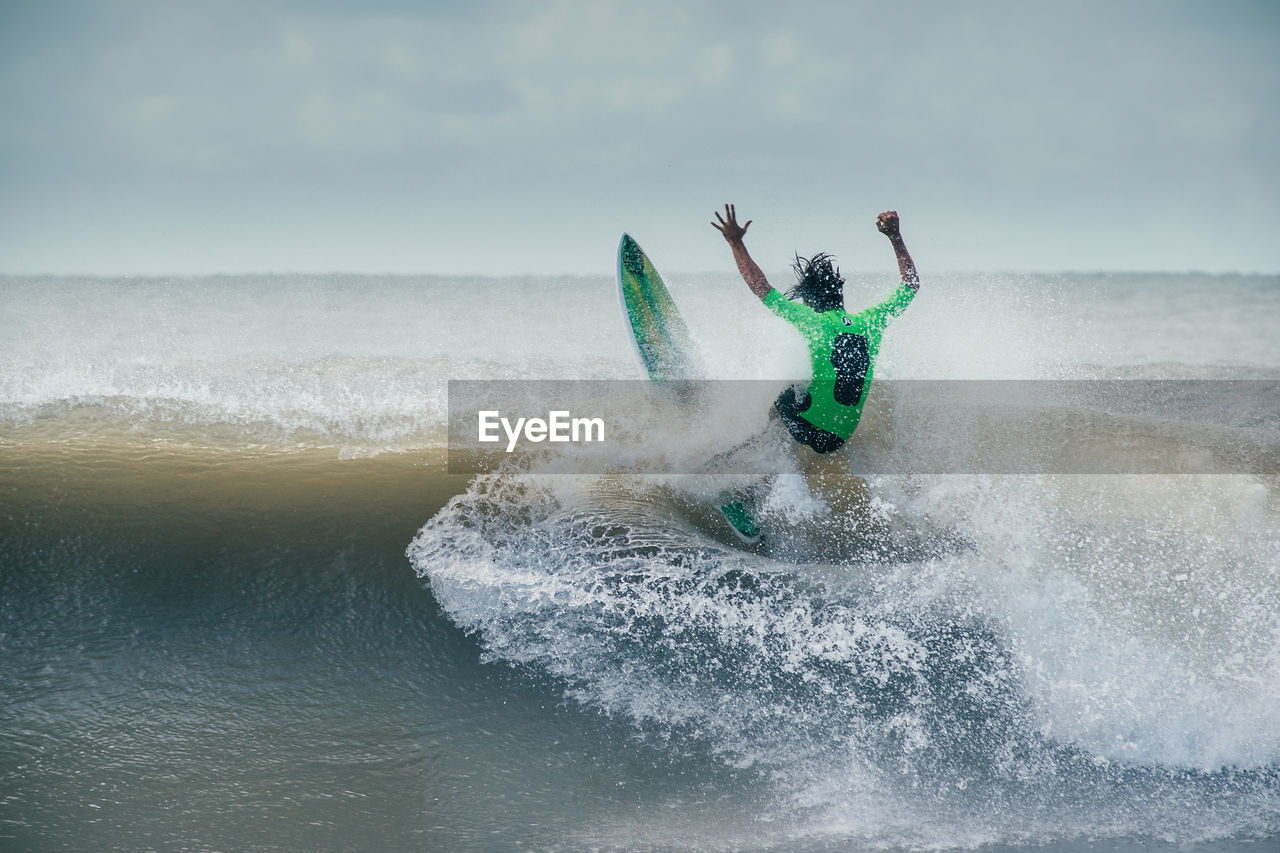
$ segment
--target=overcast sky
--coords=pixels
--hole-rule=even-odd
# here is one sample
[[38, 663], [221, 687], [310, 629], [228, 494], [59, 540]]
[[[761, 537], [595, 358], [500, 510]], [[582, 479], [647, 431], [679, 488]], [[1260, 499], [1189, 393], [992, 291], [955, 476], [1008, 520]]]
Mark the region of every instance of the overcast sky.
[[620, 232], [631, 231], [663, 270], [732, 269], [727, 248], [707, 221], [724, 200], [754, 221], [747, 243], [766, 269], [782, 269], [792, 252], [833, 251], [847, 270], [894, 270], [892, 252], [873, 226], [878, 211], [896, 207], [921, 270], [1280, 270], [1280, 2], [1079, 0], [987, 2], [360, 2], [0, 1], [0, 272], [173, 273], [328, 270], [433, 273], [611, 273]]

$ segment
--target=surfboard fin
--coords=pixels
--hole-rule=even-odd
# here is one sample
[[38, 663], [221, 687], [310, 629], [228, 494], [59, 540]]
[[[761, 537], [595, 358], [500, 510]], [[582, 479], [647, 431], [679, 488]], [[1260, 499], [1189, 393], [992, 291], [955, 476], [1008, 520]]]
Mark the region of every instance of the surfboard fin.
[[752, 545], [759, 543], [763, 535], [756, 524], [750, 512], [741, 501], [734, 500], [722, 505], [720, 509], [736, 537], [745, 544]]

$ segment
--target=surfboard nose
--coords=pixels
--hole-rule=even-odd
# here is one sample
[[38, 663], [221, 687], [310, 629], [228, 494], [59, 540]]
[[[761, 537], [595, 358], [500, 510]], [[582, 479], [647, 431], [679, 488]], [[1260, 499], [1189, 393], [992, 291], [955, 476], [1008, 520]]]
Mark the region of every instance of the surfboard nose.
[[628, 234], [624, 233], [619, 244], [619, 257], [626, 271], [639, 279], [644, 276], [644, 254], [636, 241]]

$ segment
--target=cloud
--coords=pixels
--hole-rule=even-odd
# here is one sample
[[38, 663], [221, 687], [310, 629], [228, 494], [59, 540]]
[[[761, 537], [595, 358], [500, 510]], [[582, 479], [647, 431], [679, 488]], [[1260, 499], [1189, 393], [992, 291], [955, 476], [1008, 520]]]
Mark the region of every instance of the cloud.
[[[1280, 251], [1267, 236], [1279, 226], [1280, 15], [1270, 3], [1233, 2], [1227, 14], [1190, 2], [1078, 3], [798, 3], [788, 7], [734, 3], [496, 2], [453, 4], [316, 2], [175, 4], [153, 0], [104, 0], [75, 9], [11, 1], [0, 16], [0, 268], [54, 268], [65, 255], [48, 248], [108, 232], [112, 249], [84, 253], [84, 264], [103, 269], [147, 264], [157, 224], [145, 210], [164, 206], [231, 232], [219, 217], [249, 218], [281, 235], [237, 251], [233, 233], [223, 241], [226, 269], [297, 264], [299, 252], [272, 258], [269, 247], [327, 235], [313, 262], [371, 269], [390, 258], [409, 270], [479, 258], [493, 270], [575, 263], [620, 223], [653, 223], [680, 266], [709, 266], [723, 259], [692, 230], [726, 196], [762, 208], [782, 253], [800, 241], [828, 244], [847, 232], [845, 207], [912, 206], [934, 229], [942, 266], [1229, 266], [1280, 269]], [[491, 209], [537, 210], [504, 251], [487, 250]], [[1206, 230], [1223, 206], [1242, 210], [1234, 249]], [[173, 259], [202, 237], [169, 222]], [[1018, 235], [1011, 250], [958, 236], [999, 232]], [[1122, 240], [1095, 212], [1123, 210], [1127, 232]], [[466, 251], [444, 253], [411, 236], [425, 230]]]

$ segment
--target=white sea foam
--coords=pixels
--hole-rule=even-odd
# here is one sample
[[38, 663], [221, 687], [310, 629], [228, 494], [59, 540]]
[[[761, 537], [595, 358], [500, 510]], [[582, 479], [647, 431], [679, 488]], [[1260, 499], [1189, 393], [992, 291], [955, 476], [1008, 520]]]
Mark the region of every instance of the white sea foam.
[[[70, 409], [93, 408], [121, 422], [235, 426], [252, 438], [305, 435], [377, 448], [438, 440], [446, 406], [447, 379], [640, 378], [620, 321], [613, 285], [607, 278], [469, 279], [350, 276], [241, 276], [179, 279], [108, 279], [0, 278], [0, 421], [65, 416]], [[1272, 333], [1280, 319], [1280, 288], [1273, 279], [1255, 277], [946, 276], [931, 280], [886, 339], [876, 374], [882, 378], [1038, 378], [1112, 375], [1145, 377], [1274, 376], [1280, 369], [1280, 344]], [[801, 343], [731, 276], [670, 276], [712, 378], [795, 378], [809, 369]], [[883, 297], [893, 280], [858, 276], [847, 287], [850, 308]]]
[[[775, 824], [798, 836], [856, 837], [874, 846], [936, 847], [969, 842], [1045, 842], [1080, 836], [1131, 835], [1187, 841], [1276, 827], [1280, 798], [1271, 774], [1280, 757], [1280, 728], [1272, 711], [1280, 697], [1280, 527], [1273, 512], [1257, 517], [1257, 483], [1249, 478], [1203, 477], [1197, 490], [1178, 478], [1129, 478], [1117, 496], [1101, 478], [997, 477], [883, 478], [875, 484], [881, 512], [899, 527], [928, 516], [954, 526], [963, 547], [944, 546], [928, 559], [841, 563], [780, 561], [739, 552], [712, 540], [671, 480], [657, 489], [642, 479], [603, 493], [590, 478], [486, 477], [425, 526], [408, 553], [452, 619], [483, 637], [490, 656], [554, 675], [582, 704], [633, 720], [641, 731], [773, 779]], [[769, 535], [794, 522], [796, 507], [776, 508], [760, 518]], [[1152, 489], [1162, 500], [1132, 506], [1133, 488]], [[1216, 523], [1185, 528], [1212, 506]], [[779, 503], [805, 502], [783, 488]]]
[[[590, 315], [610, 307], [611, 294], [576, 281], [539, 280], [539, 298], [528, 298], [527, 283], [508, 280], [377, 279], [368, 277], [236, 278], [164, 280], [2, 280], [5, 298], [0, 321], [0, 419], [11, 422], [66, 417], [70, 410], [88, 410], [125, 425], [164, 423], [238, 427], [248, 440], [304, 436], [314, 440], [388, 448], [442, 440], [448, 378], [620, 377], [630, 365], [619, 328], [607, 335]], [[591, 312], [557, 310], [560, 304], [590, 305]]]

